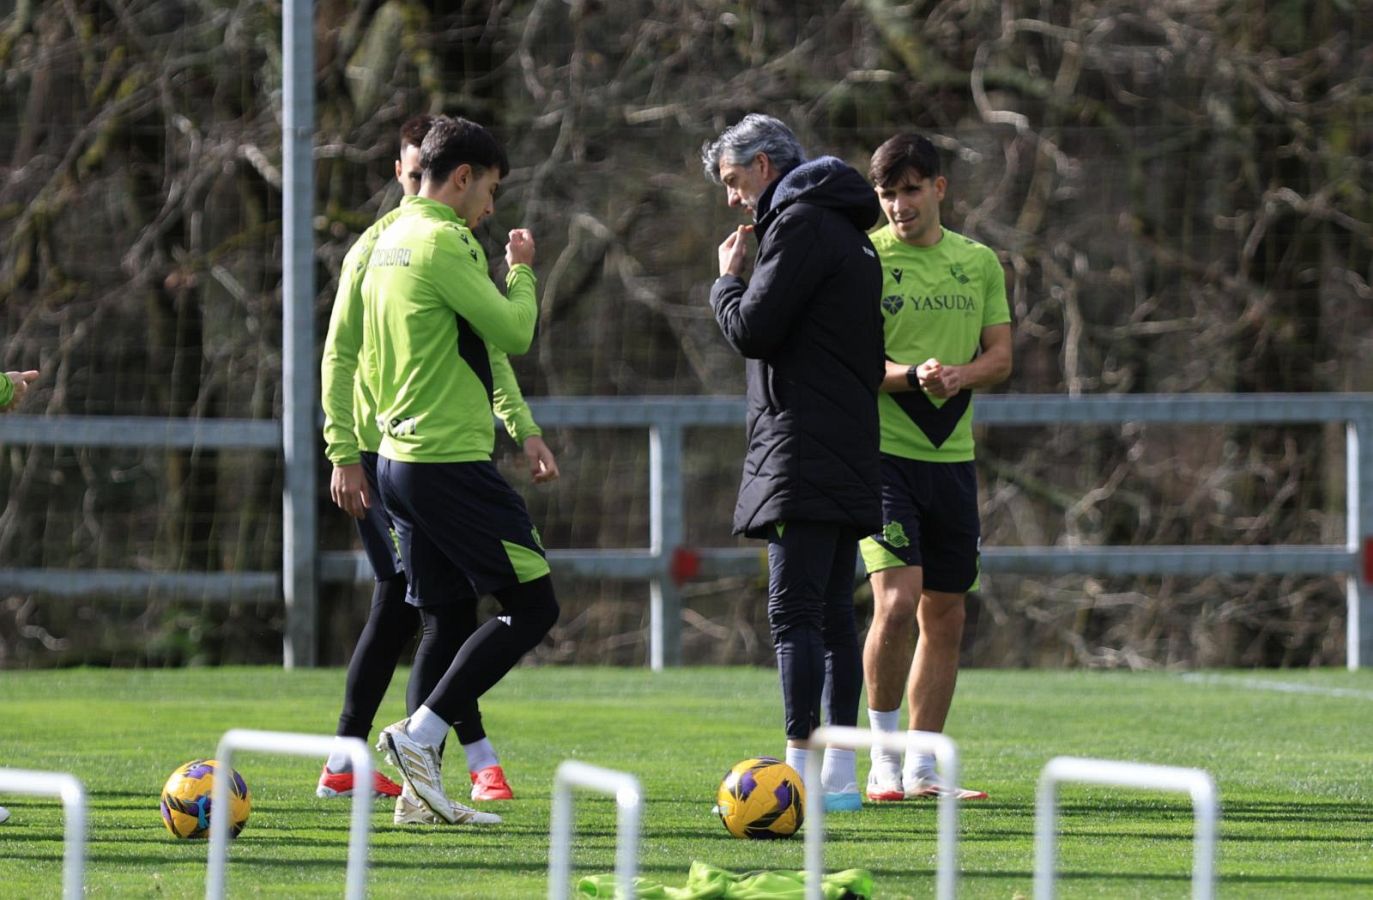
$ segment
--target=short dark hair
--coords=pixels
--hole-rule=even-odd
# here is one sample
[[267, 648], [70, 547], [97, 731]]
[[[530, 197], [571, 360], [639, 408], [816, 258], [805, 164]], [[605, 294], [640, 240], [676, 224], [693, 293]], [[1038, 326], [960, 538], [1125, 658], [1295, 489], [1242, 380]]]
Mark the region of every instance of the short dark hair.
[[931, 141], [921, 135], [913, 133], [904, 133], [888, 138], [872, 155], [869, 171], [870, 179], [876, 187], [892, 187], [903, 179], [909, 171], [921, 179], [934, 178], [940, 174], [940, 160], [937, 150]]
[[434, 120], [420, 147], [420, 163], [425, 172], [426, 179], [440, 181], [452, 174], [460, 165], [467, 164], [480, 171], [497, 167], [503, 179], [509, 172], [509, 162], [504, 150], [487, 129], [476, 123], [461, 117], [437, 116]]
[[400, 150], [402, 154], [407, 146], [421, 147], [423, 141], [430, 130], [434, 121], [434, 116], [427, 114], [420, 114], [412, 117], [405, 122], [399, 130], [400, 144]]

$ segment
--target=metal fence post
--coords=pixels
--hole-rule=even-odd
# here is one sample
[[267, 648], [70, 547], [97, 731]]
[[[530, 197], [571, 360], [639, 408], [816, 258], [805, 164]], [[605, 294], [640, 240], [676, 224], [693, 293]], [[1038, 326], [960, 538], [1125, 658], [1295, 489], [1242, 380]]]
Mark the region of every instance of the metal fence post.
[[1348, 546], [1356, 561], [1354, 571], [1348, 573], [1346, 580], [1347, 606], [1347, 668], [1351, 670], [1373, 666], [1373, 416], [1361, 416], [1346, 423], [1347, 453], [1347, 490], [1346, 509]]
[[286, 668], [315, 666], [318, 598], [315, 493], [315, 410], [317, 399], [313, 327], [314, 285], [313, 197], [314, 61], [313, 0], [289, 0], [283, 8], [283, 270], [282, 293], [283, 339], [283, 414], [282, 431], [284, 462], [282, 583], [287, 615], [282, 659]]
[[650, 552], [654, 560], [656, 573], [650, 584], [650, 668], [655, 671], [681, 665], [681, 601], [678, 586], [670, 576], [669, 565], [673, 552], [682, 545], [684, 533], [682, 450], [683, 437], [681, 426], [675, 423], [659, 423], [649, 428], [650, 495]]

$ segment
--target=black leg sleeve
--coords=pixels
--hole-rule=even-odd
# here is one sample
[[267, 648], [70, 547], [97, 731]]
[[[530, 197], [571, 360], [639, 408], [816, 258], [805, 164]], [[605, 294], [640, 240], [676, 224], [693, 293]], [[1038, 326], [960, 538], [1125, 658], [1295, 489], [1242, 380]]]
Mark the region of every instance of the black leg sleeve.
[[404, 601], [408, 583], [402, 574], [376, 584], [369, 615], [353, 652], [346, 675], [344, 704], [338, 725], [337, 735], [367, 738], [373, 726], [373, 720], [388, 688], [401, 654], [414, 635], [418, 625], [416, 610]]
[[458, 722], [466, 710], [474, 708], [478, 698], [493, 686], [531, 649], [538, 644], [556, 622], [559, 612], [550, 577], [545, 576], [534, 581], [501, 590], [495, 593], [503, 608], [503, 614], [484, 623], [462, 646], [447, 671], [426, 700], [425, 705], [449, 722]]
[[[423, 609], [424, 626], [407, 689], [407, 711], [411, 715], [423, 704], [446, 673], [458, 651], [477, 629], [477, 600]], [[478, 706], [474, 700], [453, 723], [461, 743], [468, 744], [485, 737]]]

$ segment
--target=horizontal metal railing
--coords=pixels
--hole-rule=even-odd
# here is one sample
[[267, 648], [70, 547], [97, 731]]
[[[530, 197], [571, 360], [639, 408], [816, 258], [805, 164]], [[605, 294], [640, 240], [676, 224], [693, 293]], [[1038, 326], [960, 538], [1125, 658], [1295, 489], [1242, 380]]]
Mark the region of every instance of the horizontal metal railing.
[[[1129, 422], [1186, 425], [1345, 423], [1347, 439], [1347, 541], [1340, 545], [1084, 547], [990, 547], [983, 550], [983, 568], [990, 573], [1136, 575], [1289, 574], [1346, 576], [1349, 601], [1348, 656], [1350, 668], [1373, 664], [1373, 417], [1373, 394], [1253, 394], [1249, 395], [989, 395], [977, 398], [978, 424], [993, 427], [1057, 425], [1106, 426]], [[632, 428], [648, 430], [650, 477], [650, 539], [648, 547], [617, 549], [553, 549], [548, 556], [557, 571], [580, 576], [642, 580], [650, 583], [650, 664], [656, 668], [680, 662], [680, 600], [674, 576], [685, 552], [697, 578], [764, 573], [761, 547], [684, 548], [684, 495], [683, 438], [686, 427], [739, 426], [744, 419], [744, 398], [715, 396], [665, 397], [564, 397], [530, 400], [535, 417], [546, 428]], [[15, 415], [0, 417], [0, 444], [279, 450], [281, 423], [269, 420], [174, 420], [119, 417], [41, 417]], [[281, 600], [281, 574], [273, 572], [169, 572], [0, 568], [0, 590], [70, 596], [151, 592], [200, 599]], [[326, 581], [366, 581], [372, 576], [360, 551], [316, 552], [319, 577]]]

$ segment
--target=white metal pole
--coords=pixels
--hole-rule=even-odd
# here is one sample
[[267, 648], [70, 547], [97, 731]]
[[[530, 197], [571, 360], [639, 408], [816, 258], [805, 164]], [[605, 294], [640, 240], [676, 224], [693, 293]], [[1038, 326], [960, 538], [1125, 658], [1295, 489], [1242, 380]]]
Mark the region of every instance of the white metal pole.
[[1035, 900], [1049, 900], [1054, 896], [1056, 875], [1056, 847], [1058, 784], [1077, 783], [1188, 793], [1194, 808], [1194, 846], [1192, 876], [1192, 895], [1195, 900], [1209, 900], [1214, 894], [1218, 812], [1218, 794], [1213, 780], [1207, 772], [1197, 769], [1063, 756], [1052, 759], [1042, 771], [1037, 791], [1035, 837], [1036, 843], [1034, 889]]
[[1347, 668], [1352, 671], [1362, 667], [1373, 667], [1373, 416], [1364, 416], [1346, 422], [1347, 547], [1354, 561], [1354, 570], [1346, 577], [1347, 611]]
[[683, 542], [684, 511], [683, 506], [682, 428], [674, 423], [658, 423], [649, 428], [650, 550], [658, 571], [650, 583], [650, 668], [654, 671], [681, 665], [681, 608], [680, 591], [667, 572], [671, 556]]
[[283, 590], [287, 614], [283, 655], [285, 668], [315, 666], [317, 623], [317, 554], [315, 496], [315, 410], [318, 399], [313, 327], [314, 281], [313, 197], [314, 61], [313, 0], [286, 0], [283, 9], [283, 198], [282, 365], [283, 391], [282, 432], [284, 463], [283, 517]]
[[64, 810], [64, 840], [63, 897], [67, 900], [80, 900], [84, 894], [84, 873], [87, 820], [87, 798], [83, 783], [72, 774], [18, 769], [0, 769], [0, 791], [30, 795], [60, 797]]
[[221, 738], [216, 753], [217, 770], [212, 792], [209, 854], [206, 892], [207, 900], [222, 900], [225, 890], [227, 853], [230, 827], [230, 786], [235, 751], [240, 749], [303, 756], [327, 756], [339, 747], [347, 751], [353, 767], [354, 785], [346, 877], [345, 896], [353, 900], [362, 900], [366, 894], [373, 774], [372, 758], [366, 744], [359, 738], [234, 729], [230, 729]]
[[[805, 837], [806, 889], [808, 900], [820, 900], [823, 871], [824, 819], [823, 791], [820, 787], [824, 747], [829, 746], [854, 749], [878, 746], [897, 751], [933, 752], [941, 782], [952, 787], [959, 783], [959, 764], [956, 744], [944, 734], [930, 732], [884, 732], [841, 726], [822, 726], [810, 734], [807, 772], [803, 774], [806, 789]], [[940, 900], [952, 900], [957, 890], [957, 836], [958, 800], [953, 791], [942, 793], [938, 799], [938, 837], [936, 875], [936, 897]]]
[[583, 787], [613, 796], [617, 802], [616, 864], [617, 898], [632, 898], [636, 896], [635, 886], [642, 805], [642, 793], [638, 780], [630, 774], [595, 766], [574, 760], [566, 760], [555, 770], [550, 827], [549, 872], [547, 894], [549, 900], [562, 900], [568, 896], [571, 871], [571, 846], [573, 827], [573, 787]]

